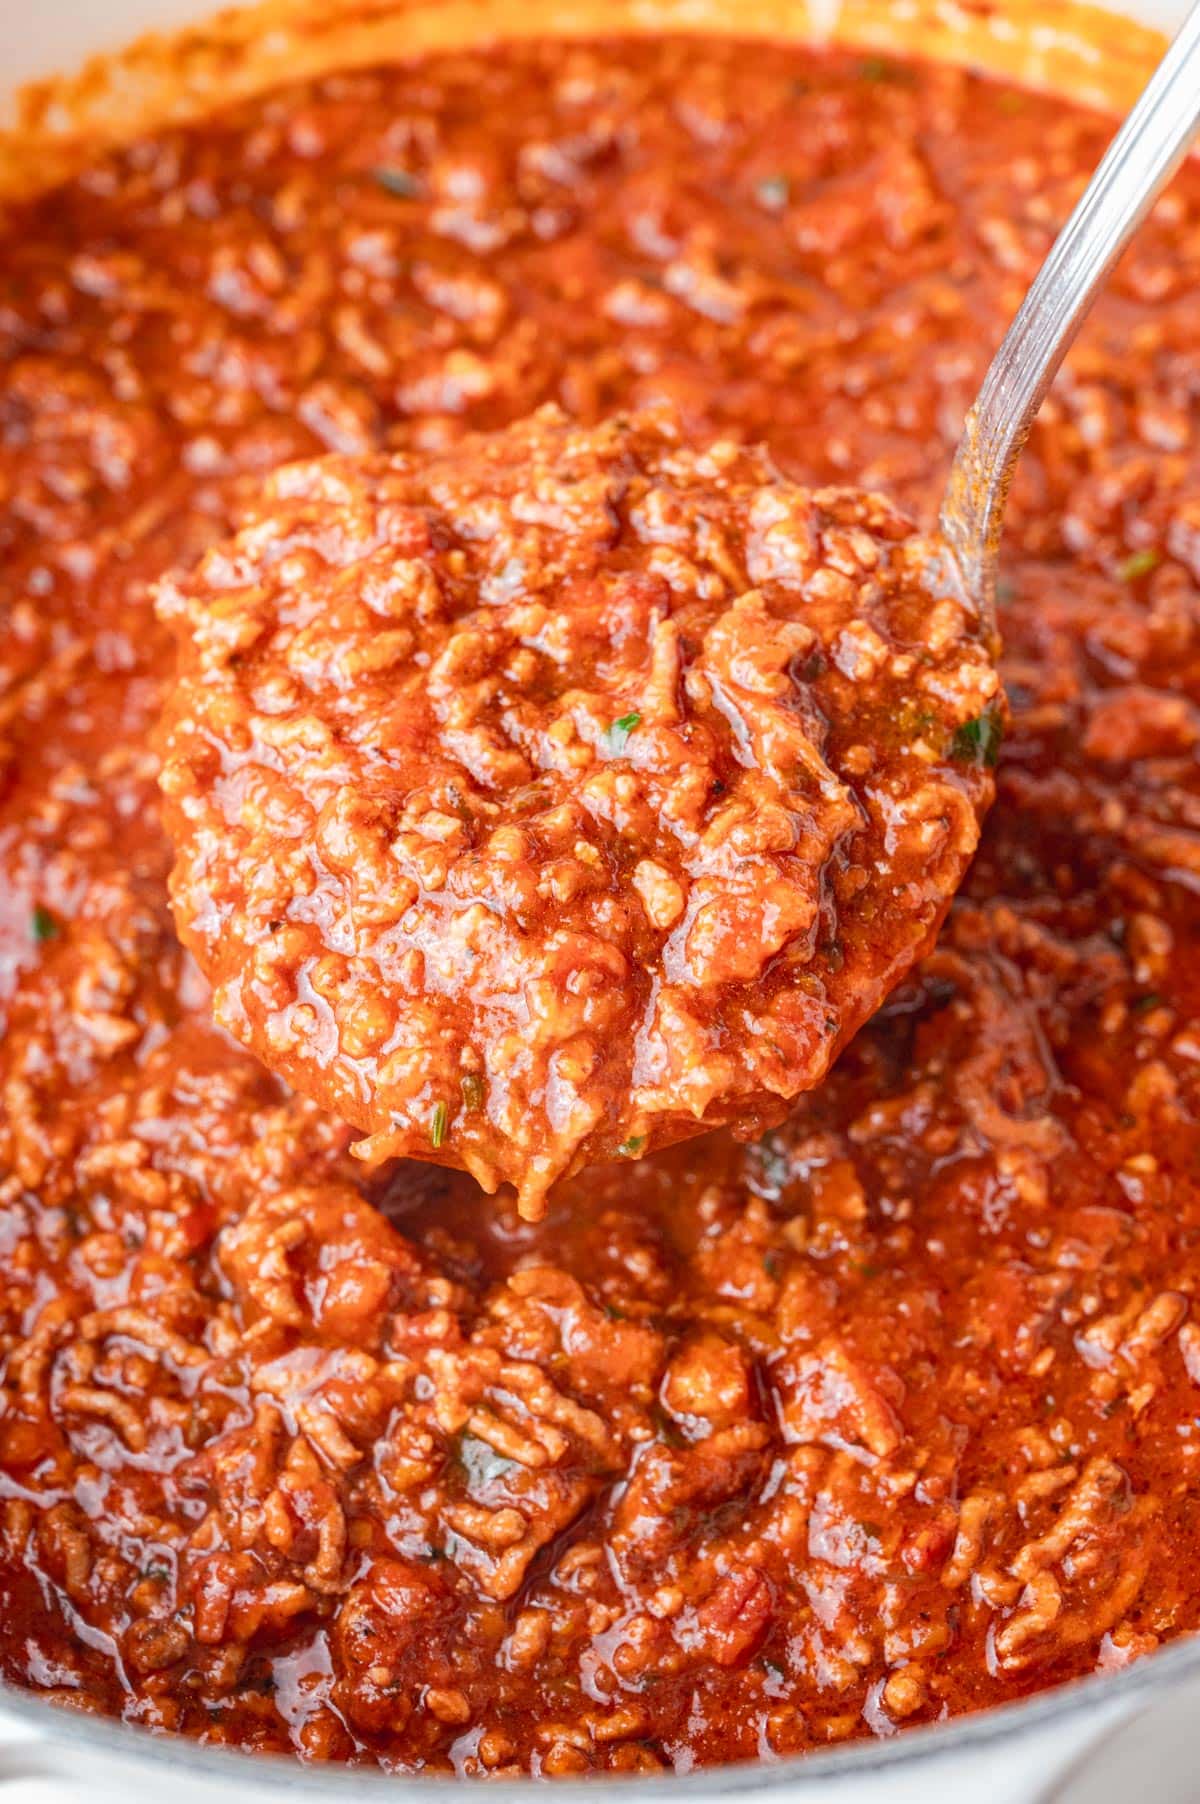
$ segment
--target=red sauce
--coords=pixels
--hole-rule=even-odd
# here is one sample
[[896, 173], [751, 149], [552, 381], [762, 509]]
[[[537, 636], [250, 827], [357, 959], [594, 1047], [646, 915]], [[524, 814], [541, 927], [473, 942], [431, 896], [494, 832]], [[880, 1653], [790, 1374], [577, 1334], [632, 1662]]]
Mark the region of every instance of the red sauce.
[[462, 1178], [403, 1163], [371, 1178], [346, 1154], [350, 1131], [271, 1077], [212, 1024], [209, 993], [173, 933], [150, 737], [172, 662], [151, 587], [227, 534], [269, 469], [323, 451], [432, 450], [553, 401], [583, 422], [665, 401], [694, 436], [764, 440], [787, 478], [879, 488], [928, 524], [963, 412], [998, 333], [1108, 136], [1106, 120], [955, 72], [783, 48], [673, 42], [514, 49], [326, 80], [123, 151], [7, 221], [0, 250], [0, 988], [6, 1024], [0, 1054], [0, 1665], [8, 1679], [75, 1705], [217, 1742], [460, 1772], [642, 1770], [805, 1749], [976, 1708], [1131, 1659], [1200, 1623], [1197, 1545], [1200, 976], [1194, 898], [1200, 875], [1196, 281], [1200, 274], [1200, 179], [1186, 170], [1125, 264], [1046, 407], [1015, 488], [1001, 601], [1012, 724], [981, 849], [937, 948], [782, 1126], [748, 1148], [720, 1136], [570, 1180], [533, 1225]]

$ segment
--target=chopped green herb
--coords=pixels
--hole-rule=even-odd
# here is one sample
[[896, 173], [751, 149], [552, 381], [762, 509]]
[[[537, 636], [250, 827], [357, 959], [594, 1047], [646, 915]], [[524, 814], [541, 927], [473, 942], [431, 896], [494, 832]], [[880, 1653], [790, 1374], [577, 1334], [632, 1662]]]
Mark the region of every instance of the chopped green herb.
[[423, 193], [421, 181], [409, 172], [402, 169], [387, 167], [379, 167], [372, 172], [375, 182], [387, 192], [397, 198], [411, 199], [419, 197]]
[[170, 1576], [170, 1568], [160, 1563], [151, 1563], [144, 1568], [141, 1577], [157, 1581], [166, 1581]]
[[439, 1149], [445, 1141], [448, 1123], [448, 1107], [444, 1101], [438, 1101], [433, 1111], [430, 1128], [430, 1140], [434, 1149]]
[[865, 57], [861, 62], [859, 72], [862, 79], [869, 82], [879, 82], [889, 80], [893, 73], [891, 64], [883, 57], [873, 55]]
[[783, 1261], [781, 1255], [776, 1251], [769, 1251], [762, 1257], [762, 1269], [767, 1276], [772, 1279], [777, 1279], [783, 1268]]
[[1148, 992], [1134, 999], [1131, 1005], [1134, 1012], [1140, 1014], [1150, 1012], [1162, 1005], [1163, 999], [1158, 993]]
[[461, 1090], [465, 1107], [469, 1110], [477, 1110], [482, 1107], [485, 1093], [483, 1081], [478, 1075], [472, 1073], [464, 1076], [461, 1080]]
[[950, 749], [950, 755], [955, 761], [981, 767], [992, 768], [996, 765], [1003, 735], [1001, 715], [998, 708], [990, 705], [983, 713], [959, 726], [955, 731]]
[[40, 944], [57, 937], [60, 931], [59, 924], [54, 915], [39, 903], [33, 909], [31, 919], [31, 930], [34, 940]]
[[640, 712], [633, 711], [612, 722], [607, 732], [607, 740], [610, 751], [615, 754], [623, 752], [630, 736], [640, 723], [642, 717]]
[[757, 186], [756, 195], [760, 204], [773, 211], [779, 211], [786, 207], [790, 199], [791, 189], [789, 180], [783, 173], [764, 178]]
[[1156, 568], [1161, 561], [1161, 554], [1153, 547], [1146, 547], [1131, 554], [1118, 566], [1117, 573], [1121, 581], [1128, 583], [1148, 574]]
[[641, 1153], [646, 1143], [646, 1137], [642, 1135], [631, 1135], [617, 1147], [618, 1155], [633, 1157]]

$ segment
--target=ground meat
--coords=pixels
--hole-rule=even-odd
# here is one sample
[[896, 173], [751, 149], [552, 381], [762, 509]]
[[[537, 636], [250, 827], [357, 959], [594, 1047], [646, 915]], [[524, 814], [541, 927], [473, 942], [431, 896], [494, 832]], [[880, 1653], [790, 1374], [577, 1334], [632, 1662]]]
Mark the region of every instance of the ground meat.
[[487, 1191], [512, 1181], [524, 1215], [541, 1215], [550, 1183], [589, 1160], [640, 1153], [723, 1121], [760, 1129], [824, 1074], [834, 1054], [927, 947], [975, 849], [1000, 731], [998, 688], [978, 615], [958, 598], [936, 541], [914, 534], [886, 500], [848, 490], [807, 491], [778, 477], [766, 456], [724, 441], [695, 453], [667, 420], [578, 428], [550, 412], [439, 457], [334, 458], [281, 471], [238, 536], [160, 587], [159, 612], [181, 635], [180, 677], [164, 711], [162, 790], [178, 854], [171, 886], [179, 932], [212, 983], [217, 1021], [294, 1084], [370, 1134], [354, 1148], [365, 1159], [412, 1154], [466, 1167]]
[[507, 1774], [654, 1771], [803, 1751], [944, 1719], [1124, 1663], [1200, 1627], [1200, 762], [1188, 722], [1200, 703], [1200, 456], [1186, 429], [1197, 409], [1200, 170], [1185, 168], [1116, 274], [1045, 407], [1013, 485], [998, 599], [1011, 718], [980, 848], [935, 947], [780, 1126], [748, 1145], [717, 1134], [566, 1179], [533, 1224], [459, 1172], [352, 1160], [341, 1122], [280, 1082], [212, 1022], [210, 991], [173, 930], [151, 736], [175, 650], [153, 614], [153, 586], [231, 534], [269, 469], [326, 452], [431, 451], [554, 402], [584, 422], [670, 403], [691, 442], [765, 442], [780, 471], [808, 488], [863, 481], [931, 525], [962, 415], [1012, 309], [1112, 133], [1112, 120], [950, 69], [779, 46], [656, 37], [653, 42], [525, 46], [332, 76], [128, 147], [2, 223], [0, 278], [0, 1674], [44, 1696], [206, 1742], [403, 1771]]

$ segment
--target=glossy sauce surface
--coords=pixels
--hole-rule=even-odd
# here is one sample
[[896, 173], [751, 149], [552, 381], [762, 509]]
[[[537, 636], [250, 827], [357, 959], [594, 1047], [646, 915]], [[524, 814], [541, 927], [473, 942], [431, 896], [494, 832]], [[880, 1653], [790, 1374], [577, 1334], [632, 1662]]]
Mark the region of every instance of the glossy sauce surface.
[[981, 852], [935, 952], [782, 1128], [745, 1149], [721, 1137], [572, 1180], [532, 1226], [459, 1179], [403, 1164], [365, 1188], [335, 1120], [281, 1089], [211, 1024], [209, 995], [171, 930], [150, 738], [170, 660], [150, 586], [224, 535], [267, 470], [318, 451], [440, 446], [553, 401], [581, 420], [667, 400], [695, 432], [765, 440], [787, 476], [880, 487], [927, 521], [983, 361], [1109, 135], [1106, 121], [954, 72], [759, 46], [670, 43], [511, 50], [329, 80], [127, 151], [7, 222], [0, 253], [0, 998], [1, 1663], [10, 1680], [157, 1728], [313, 1757], [476, 1772], [650, 1769], [790, 1752], [972, 1709], [1134, 1657], [1200, 1623], [1197, 1536], [1200, 982], [1194, 900], [1200, 879], [1197, 395], [1200, 180], [1186, 170], [1127, 261], [1045, 409], [1015, 490], [1001, 605], [1013, 723]]

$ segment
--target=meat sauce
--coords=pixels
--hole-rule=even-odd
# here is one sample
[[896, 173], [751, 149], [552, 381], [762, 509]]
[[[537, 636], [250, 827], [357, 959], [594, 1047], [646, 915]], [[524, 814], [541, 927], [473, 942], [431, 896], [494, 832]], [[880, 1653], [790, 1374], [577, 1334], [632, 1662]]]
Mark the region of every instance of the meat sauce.
[[1186, 169], [1127, 259], [1046, 405], [1015, 487], [999, 598], [1012, 722], [980, 851], [935, 949], [782, 1125], [749, 1146], [720, 1135], [558, 1185], [539, 1224], [459, 1176], [400, 1162], [369, 1176], [347, 1153], [352, 1130], [283, 1086], [212, 1024], [209, 992], [173, 932], [151, 736], [174, 656], [151, 593], [230, 531], [270, 470], [320, 452], [437, 451], [552, 401], [580, 422], [666, 404], [695, 436], [761, 441], [789, 479], [877, 488], [929, 524], [962, 414], [993, 344], [1110, 133], [1105, 119], [957, 71], [796, 48], [668, 41], [507, 49], [325, 79], [130, 147], [6, 219], [0, 251], [0, 970], [5, 1028], [0, 1057], [0, 1665], [7, 1679], [76, 1707], [211, 1741], [406, 1770], [549, 1774], [666, 1769], [805, 1750], [972, 1710], [1134, 1659], [1199, 1624], [1200, 1278], [1200, 826], [1199, 177]]
[[439, 455], [338, 457], [285, 466], [239, 533], [158, 589], [158, 612], [180, 632], [179, 674], [163, 706], [163, 820], [178, 852], [170, 883], [179, 934], [212, 984], [215, 1019], [296, 1087], [367, 1131], [358, 1157], [425, 1156], [466, 1169], [488, 1192], [508, 1178], [525, 1217], [539, 1219], [554, 1180], [603, 1158], [633, 1157], [730, 1121], [746, 1139], [777, 1123], [931, 943], [977, 845], [1003, 719], [988, 622], [960, 589], [937, 537], [914, 533], [888, 499], [845, 488], [810, 490], [782, 480], [763, 451], [724, 440], [691, 450], [668, 415], [583, 427], [549, 408], [501, 433], [471, 435]]

